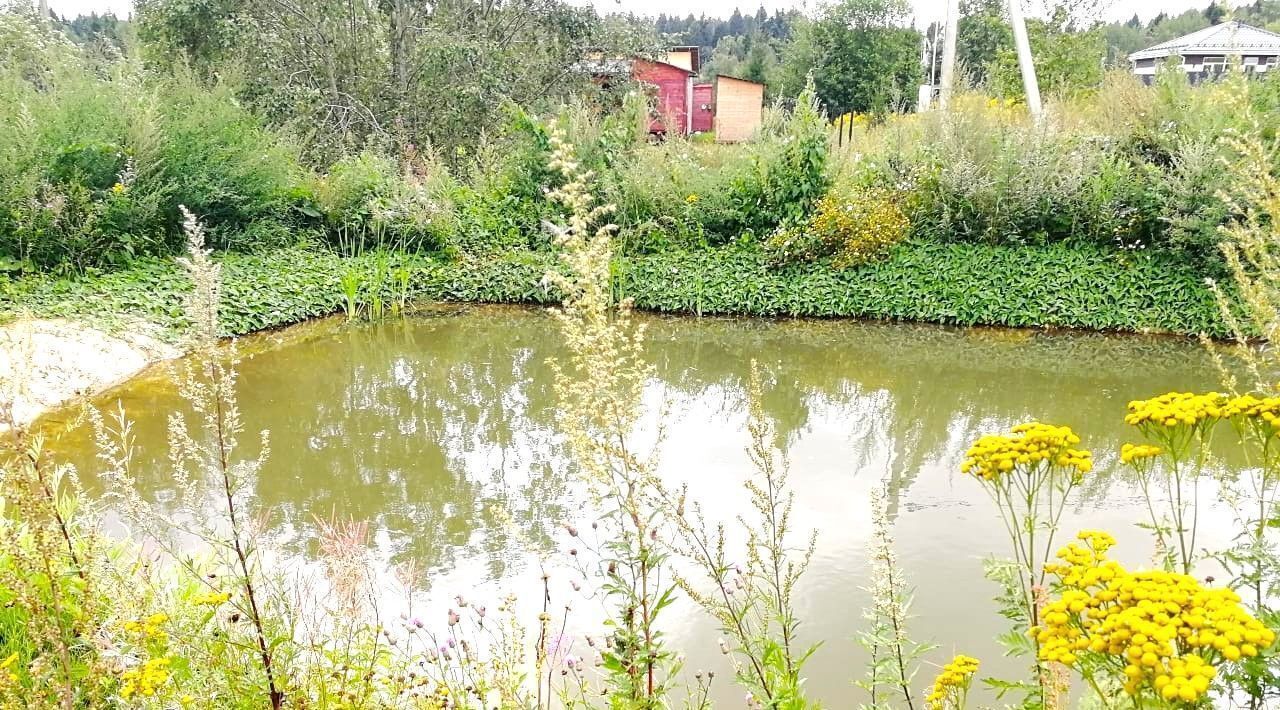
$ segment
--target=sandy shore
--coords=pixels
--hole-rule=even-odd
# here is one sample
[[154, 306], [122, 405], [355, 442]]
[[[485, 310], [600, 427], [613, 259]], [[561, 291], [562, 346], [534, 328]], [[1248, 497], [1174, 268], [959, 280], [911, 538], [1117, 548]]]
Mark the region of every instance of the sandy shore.
[[143, 332], [141, 328], [113, 336], [75, 322], [60, 320], [21, 320], [0, 327], [0, 396], [12, 402], [14, 419], [19, 426], [25, 426], [45, 412], [80, 397], [90, 396], [132, 377], [151, 363], [181, 355], [181, 350]]

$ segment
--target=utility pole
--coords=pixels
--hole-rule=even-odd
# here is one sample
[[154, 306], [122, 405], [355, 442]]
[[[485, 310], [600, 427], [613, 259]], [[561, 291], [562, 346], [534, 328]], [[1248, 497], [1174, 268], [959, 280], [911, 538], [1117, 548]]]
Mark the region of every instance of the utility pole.
[[[917, 108], [917, 112], [924, 112], [929, 110], [932, 102], [932, 82], [929, 75], [930, 71], [925, 69], [924, 82], [918, 87]], [[923, 69], [929, 65], [930, 49], [930, 42], [927, 30], [922, 37], [921, 54], [921, 68]]]
[[49, 17], [49, 9], [48, 0], [38, 0], [38, 10], [41, 21], [48, 21]]
[[959, 0], [947, 0], [947, 10], [942, 59], [939, 98], [939, 107], [944, 110], [947, 108], [954, 86], [954, 76], [959, 17]]
[[1042, 107], [1038, 84], [1021, 5], [1021, 0], [1008, 0], [1008, 7], [1028, 109], [1034, 121], [1039, 122], [1042, 117]]

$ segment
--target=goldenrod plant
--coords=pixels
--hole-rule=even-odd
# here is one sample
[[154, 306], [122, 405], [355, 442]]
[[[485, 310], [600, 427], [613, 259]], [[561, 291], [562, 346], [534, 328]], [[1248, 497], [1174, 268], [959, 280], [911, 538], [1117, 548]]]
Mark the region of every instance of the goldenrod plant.
[[979, 668], [979, 659], [960, 654], [945, 664], [935, 679], [931, 691], [925, 699], [927, 710], [963, 710], [966, 706], [967, 698], [973, 679]]
[[[1228, 414], [1229, 402], [1225, 395], [1214, 392], [1202, 394], [1170, 392], [1147, 400], [1129, 402], [1125, 422], [1135, 428], [1151, 443], [1122, 447], [1121, 459], [1134, 469], [1152, 518], [1150, 522], [1159, 548], [1168, 550], [1180, 572], [1190, 574], [1195, 562], [1199, 512], [1199, 481], [1203, 472], [1215, 426]], [[1155, 485], [1163, 490], [1166, 515], [1155, 513], [1160, 503], [1155, 497]], [[1162, 454], [1168, 462], [1168, 467], [1153, 466], [1153, 457]]]
[[[282, 657], [293, 639], [287, 623], [293, 618], [288, 599], [267, 571], [266, 552], [261, 540], [264, 523], [250, 502], [251, 487], [269, 452], [267, 432], [261, 432], [259, 452], [249, 459], [238, 452], [238, 442], [245, 429], [235, 393], [237, 375], [234, 344], [219, 348], [220, 268], [205, 245], [204, 229], [195, 216], [183, 208], [188, 255], [180, 260], [192, 284], [184, 306], [189, 319], [188, 344], [194, 355], [183, 360], [175, 374], [179, 393], [191, 409], [192, 419], [174, 411], [168, 418], [169, 460], [180, 496], [164, 509], [140, 497], [130, 474], [132, 450], [131, 430], [123, 409], [109, 422], [99, 415], [94, 418], [113, 498], [133, 525], [171, 558], [200, 591], [202, 600], [218, 600], [218, 610], [199, 629], [185, 629], [202, 637], [168, 633], [168, 615], [158, 612], [155, 628], [175, 642], [163, 652], [181, 654], [189, 664], [215, 661], [231, 694], [245, 698], [258, 697], [270, 708], [283, 708], [292, 683]], [[206, 554], [196, 560], [182, 548], [192, 539], [199, 541]], [[169, 654], [157, 658], [174, 660]]]
[[0, 655], [0, 707], [73, 707], [106, 702], [118, 689], [103, 658], [95, 652], [94, 642], [106, 627], [111, 610], [103, 604], [99, 571], [107, 551], [99, 537], [95, 512], [83, 496], [74, 469], [50, 463], [42, 435], [33, 435], [13, 414], [24, 369], [35, 365], [30, 340], [11, 344], [16, 370], [0, 374], [0, 491]]

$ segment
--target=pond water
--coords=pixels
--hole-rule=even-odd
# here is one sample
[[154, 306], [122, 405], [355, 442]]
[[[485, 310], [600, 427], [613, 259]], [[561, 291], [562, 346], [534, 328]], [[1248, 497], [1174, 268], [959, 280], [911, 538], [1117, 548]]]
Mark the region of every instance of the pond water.
[[[666, 408], [666, 434], [659, 453], [663, 478], [686, 483], [711, 516], [729, 522], [748, 507], [741, 483], [751, 470], [745, 451], [746, 384], [751, 359], [757, 360], [768, 384], [763, 407], [790, 462], [797, 497], [796, 528], [820, 532], [813, 564], [796, 592], [804, 639], [825, 641], [807, 668], [808, 688], [829, 707], [851, 707], [865, 698], [850, 682], [864, 673], [864, 656], [854, 641], [868, 597], [869, 490], [887, 479], [899, 561], [916, 592], [911, 635], [940, 645], [928, 658], [939, 663], [959, 651], [983, 658], [984, 672], [1018, 674], [1021, 663], [1003, 660], [994, 637], [1005, 628], [991, 600], [996, 588], [981, 575], [983, 557], [1007, 554], [1008, 541], [991, 504], [977, 483], [957, 472], [966, 449], [977, 437], [1031, 419], [1071, 425], [1094, 452], [1099, 473], [1070, 500], [1062, 540], [1084, 527], [1109, 529], [1121, 540], [1116, 555], [1133, 564], [1151, 558], [1150, 541], [1134, 524], [1146, 518], [1136, 490], [1116, 475], [1119, 445], [1135, 436], [1122, 422], [1126, 401], [1168, 391], [1215, 388], [1218, 374], [1199, 345], [1180, 339], [835, 321], [645, 318], [650, 324], [647, 353], [658, 369], [647, 399]], [[566, 522], [590, 522], [553, 422], [556, 405], [547, 358], [561, 354], [555, 324], [543, 310], [488, 306], [451, 308], [385, 323], [356, 324], [322, 321], [243, 340], [238, 397], [248, 431], [270, 429], [272, 454], [254, 487], [258, 503], [269, 509], [276, 542], [302, 560], [314, 553], [318, 517], [368, 520], [378, 559], [387, 565], [416, 561], [430, 606], [441, 613], [455, 594], [494, 600], [509, 590], [538, 599], [541, 564], [555, 570], [552, 583], [565, 585]], [[165, 416], [183, 407], [163, 366], [95, 399], [99, 407], [121, 402], [137, 428], [136, 476], [146, 495], [162, 502], [175, 494], [166, 463]], [[672, 643], [686, 655], [686, 669], [716, 669], [722, 707], [741, 707], [713, 622], [690, 606], [676, 606], [666, 620]], [[64, 412], [45, 418], [55, 456], [78, 465], [92, 488], [94, 444], [87, 426], [62, 426], [72, 414]], [[924, 689], [934, 672], [926, 665], [915, 685]], [[1214, 511], [1209, 511], [1207, 544], [1214, 545]], [[250, 455], [256, 436], [244, 436]]]

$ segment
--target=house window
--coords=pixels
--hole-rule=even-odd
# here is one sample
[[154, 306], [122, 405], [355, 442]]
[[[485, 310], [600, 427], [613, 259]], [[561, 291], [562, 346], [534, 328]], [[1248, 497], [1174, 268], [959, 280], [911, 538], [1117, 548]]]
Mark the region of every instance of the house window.
[[1202, 70], [1206, 72], [1220, 72], [1226, 67], [1226, 56], [1204, 56], [1202, 62]]

